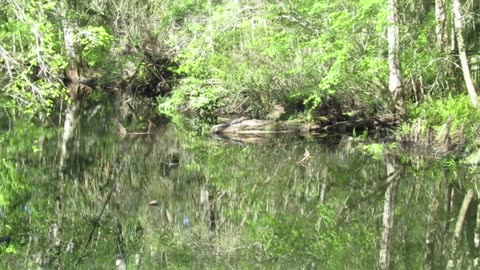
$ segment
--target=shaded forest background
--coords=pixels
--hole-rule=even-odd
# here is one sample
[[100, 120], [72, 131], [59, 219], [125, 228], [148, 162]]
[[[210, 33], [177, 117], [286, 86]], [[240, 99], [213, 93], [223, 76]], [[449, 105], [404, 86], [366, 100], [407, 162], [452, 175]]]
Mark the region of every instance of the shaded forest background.
[[[389, 84], [389, 41], [387, 35], [390, 6], [398, 7], [399, 53], [401, 73], [402, 98], [410, 119], [421, 119], [424, 126], [443, 124], [452, 115], [454, 129], [467, 124], [466, 133], [474, 135], [476, 113], [470, 104], [459, 58], [458, 36], [462, 39], [474, 84], [478, 89], [480, 74], [480, 5], [477, 1], [396, 1], [391, 0], [343, 1], [157, 1], [150, 0], [90, 1], [73, 0], [40, 1], [4, 0], [0, 8], [1, 100], [2, 107], [10, 112], [34, 116], [62, 111], [62, 100], [78, 99], [78, 93], [69, 94], [62, 85], [68, 85], [68, 70], [74, 62], [78, 67], [76, 78], [88, 89], [95, 88], [89, 99], [99, 98], [105, 93], [128, 91], [136, 96], [149, 97], [158, 112], [174, 119], [186, 114], [204, 121], [215, 122], [220, 115], [244, 115], [257, 118], [298, 118], [316, 122], [321, 115], [372, 116], [392, 112]], [[461, 28], [455, 26], [454, 6], [461, 3]], [[412, 120], [401, 129], [409, 131], [414, 125]], [[69, 43], [75, 52], [69, 55]]]
[[[462, 265], [477, 263], [480, 223], [472, 211], [479, 213], [477, 188], [480, 141], [476, 90], [480, 87], [480, 2], [476, 0], [252, 1], [58, 0], [0, 0], [0, 126], [5, 133], [0, 133], [0, 248], [5, 247], [4, 262], [14, 265], [43, 265], [55, 268], [106, 268], [116, 262], [140, 265], [141, 255], [147, 265], [211, 264], [212, 254], [251, 258], [246, 263], [290, 262], [293, 266], [321, 264], [328, 258], [332, 269], [379, 265], [385, 270], [396, 264], [410, 270], [422, 264], [429, 270], [440, 264], [454, 268], [454, 258]], [[213, 123], [241, 116], [274, 120], [293, 120], [310, 123], [353, 119], [397, 117], [399, 110], [405, 113], [394, 134], [399, 141], [434, 142], [447, 149], [432, 149], [436, 159], [467, 140], [465, 160], [453, 155], [431, 163], [429, 157], [391, 154], [401, 150], [398, 144], [358, 144], [368, 133], [334, 143], [322, 137], [306, 137], [291, 144], [286, 136], [274, 143], [237, 145], [192, 135], [191, 129], [150, 129], [151, 113], [167, 117], [177, 125], [189, 124], [196, 131], [207, 132]], [[349, 256], [357, 251], [367, 256]], [[224, 265], [219, 255], [216, 264]]]

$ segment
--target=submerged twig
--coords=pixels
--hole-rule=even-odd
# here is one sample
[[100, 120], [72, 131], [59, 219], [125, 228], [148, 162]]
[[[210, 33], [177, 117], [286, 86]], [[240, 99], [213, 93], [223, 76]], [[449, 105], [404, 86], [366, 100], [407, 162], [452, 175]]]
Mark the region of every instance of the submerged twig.
[[[108, 204], [112, 196], [114, 190], [113, 186], [109, 193], [107, 199], [106, 199], [102, 208], [102, 209], [97, 217], [94, 221], [93, 226], [90, 232], [89, 237], [87, 241], [84, 246], [84, 250], [86, 250], [93, 238], [95, 232], [99, 226], [100, 224], [100, 220], [103, 215]], [[80, 256], [76, 264], [75, 269], [77, 269], [81, 261], [87, 256], [85, 251], [84, 255]]]

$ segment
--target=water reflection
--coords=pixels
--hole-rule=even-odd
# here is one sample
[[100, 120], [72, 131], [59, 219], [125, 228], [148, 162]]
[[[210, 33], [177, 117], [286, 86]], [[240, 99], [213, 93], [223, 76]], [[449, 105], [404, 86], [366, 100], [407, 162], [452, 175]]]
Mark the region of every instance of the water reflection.
[[[101, 125], [93, 121], [83, 121], [73, 144], [69, 142], [69, 155], [57, 157], [59, 132], [55, 130], [46, 136], [40, 152], [12, 150], [2, 159], [3, 179], [11, 178], [2, 185], [1, 237], [10, 237], [9, 247], [0, 244], [2, 264], [11, 268], [23, 269], [32, 267], [66, 269], [128, 269], [132, 268], [155, 269], [163, 267], [190, 269], [208, 268], [261, 269], [390, 269], [445, 268], [449, 259], [455, 267], [465, 268], [472, 264], [477, 253], [473, 241], [476, 229], [476, 196], [470, 179], [476, 176], [462, 169], [396, 152], [378, 160], [365, 155], [361, 144], [352, 139], [332, 140], [326, 144], [318, 143], [316, 138], [279, 137], [254, 144], [232, 144], [205, 136], [198, 136], [170, 126], [160, 127], [153, 132], [120, 138], [114, 124]], [[19, 132], [22, 136], [27, 150], [40, 134], [32, 131], [29, 137], [25, 131], [17, 129], [3, 137], [2, 151], [12, 144], [19, 144]], [[56, 169], [63, 157], [63, 171]], [[471, 194], [467, 203], [465, 194]]]

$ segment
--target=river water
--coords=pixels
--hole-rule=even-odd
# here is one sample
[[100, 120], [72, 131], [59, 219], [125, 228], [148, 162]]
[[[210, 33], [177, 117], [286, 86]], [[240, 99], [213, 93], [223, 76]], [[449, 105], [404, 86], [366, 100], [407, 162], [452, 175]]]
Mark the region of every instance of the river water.
[[[229, 142], [215, 139], [204, 132], [168, 125], [159, 125], [148, 134], [129, 134], [121, 137], [112, 121], [100, 118], [93, 120], [84, 117], [66, 146], [68, 154], [61, 163], [63, 126], [52, 125], [53, 120], [38, 124], [4, 119], [1, 132], [0, 195], [0, 236], [10, 238], [0, 243], [1, 266], [5, 269], [333, 269], [436, 269], [445, 268], [450, 259], [454, 269], [469, 269], [479, 253], [474, 243], [477, 211], [476, 170], [455, 164], [452, 157], [433, 159], [386, 147], [359, 138], [282, 136], [256, 143]], [[132, 133], [146, 129], [144, 124], [126, 128]], [[473, 190], [474, 200], [464, 199]], [[454, 234], [457, 222], [460, 229], [455, 239]], [[462, 213], [462, 203], [469, 207]]]

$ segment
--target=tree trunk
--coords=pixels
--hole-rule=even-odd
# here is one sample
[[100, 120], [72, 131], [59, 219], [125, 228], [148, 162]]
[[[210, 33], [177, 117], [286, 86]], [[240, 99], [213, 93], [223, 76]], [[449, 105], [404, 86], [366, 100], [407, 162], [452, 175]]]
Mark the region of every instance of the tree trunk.
[[394, 111], [398, 113], [402, 117], [406, 116], [406, 113], [403, 102], [403, 92], [402, 77], [400, 65], [400, 61], [399, 54], [400, 50], [399, 39], [399, 29], [398, 6], [398, 0], [389, 0], [388, 9], [388, 24], [389, 22], [388, 31], [388, 50], [389, 72], [389, 90], [393, 98], [394, 104]]
[[425, 260], [424, 265], [424, 269], [427, 270], [435, 269], [434, 251], [436, 235], [436, 225], [438, 221], [437, 219], [439, 206], [440, 204], [439, 200], [440, 190], [439, 184], [434, 182], [432, 185], [431, 202], [430, 200], [429, 211], [427, 221], [427, 226], [425, 236], [425, 251], [424, 258]]
[[387, 156], [387, 173], [388, 175], [387, 180], [388, 186], [385, 192], [385, 196], [383, 212], [383, 226], [380, 245], [380, 254], [379, 259], [380, 269], [384, 270], [391, 269], [390, 262], [390, 254], [392, 235], [392, 230], [394, 222], [394, 216], [396, 196], [398, 185], [399, 178], [400, 174], [400, 169], [398, 166], [398, 162], [397, 158], [392, 156]]
[[79, 82], [81, 79], [81, 68], [79, 59], [79, 55], [76, 50], [75, 41], [75, 37], [74, 28], [72, 24], [67, 17], [67, 12], [65, 11], [62, 15], [65, 19], [63, 20], [63, 24], [64, 42], [68, 65], [65, 69], [65, 85], [69, 88], [70, 92], [75, 91], [79, 91], [76, 89], [80, 87]]
[[81, 72], [78, 62], [78, 55], [75, 49], [75, 36], [72, 24], [67, 18], [67, 7], [63, 7], [63, 12], [62, 16], [65, 18], [63, 22], [64, 42], [66, 54], [69, 64], [65, 69], [65, 84], [69, 89], [73, 102], [67, 108], [61, 144], [60, 163], [60, 169], [63, 170], [65, 166], [65, 162], [68, 158], [70, 153], [69, 144], [74, 138], [75, 132], [78, 126], [81, 107], [81, 102], [78, 102], [78, 94], [81, 88], [80, 82]]
[[469, 189], [466, 194], [460, 209], [455, 227], [453, 241], [452, 239], [452, 244], [450, 253], [446, 268], [447, 270], [454, 269], [459, 269], [457, 264], [456, 257], [456, 253], [458, 245], [461, 235], [462, 229], [464, 225], [466, 215], [471, 201], [472, 201], [474, 193], [473, 190]]
[[64, 170], [66, 166], [66, 161], [69, 159], [72, 148], [72, 143], [75, 137], [76, 130], [78, 129], [81, 113], [80, 115], [81, 109], [77, 102], [72, 102], [74, 103], [68, 105], [65, 115], [64, 130], [63, 128], [62, 138], [60, 146], [60, 162], [59, 166], [60, 170]]
[[435, 0], [435, 6], [436, 28], [436, 42], [438, 47], [441, 51], [445, 51], [448, 47], [448, 38], [446, 32], [446, 23], [445, 4], [445, 0]]
[[441, 234], [440, 252], [441, 257], [447, 257], [447, 239], [448, 233], [450, 229], [450, 223], [452, 208], [453, 199], [454, 193], [453, 184], [449, 182], [447, 175], [444, 172], [444, 178], [443, 182], [446, 187], [444, 194], [443, 204], [444, 218], [442, 222], [440, 236]]
[[[328, 180], [328, 173], [327, 169], [323, 169], [320, 173], [317, 174], [318, 184], [318, 192], [319, 190], [318, 202], [319, 206], [324, 204], [327, 186]], [[322, 222], [323, 220], [321, 215], [320, 215], [317, 221], [317, 231], [320, 231]]]
[[461, 5], [460, 0], [453, 0], [453, 7], [452, 5], [454, 16], [454, 25], [456, 34], [456, 38], [458, 46], [459, 55], [463, 74], [468, 93], [470, 97], [471, 101], [474, 106], [477, 106], [478, 102], [478, 98], [473, 81], [471, 75], [466, 52], [465, 45], [463, 37], [463, 24], [462, 22], [463, 18], [461, 12]]
[[476, 270], [477, 268], [478, 270], [480, 259], [480, 204], [477, 204], [476, 223], [474, 235], [474, 242], [475, 250], [473, 264]]

